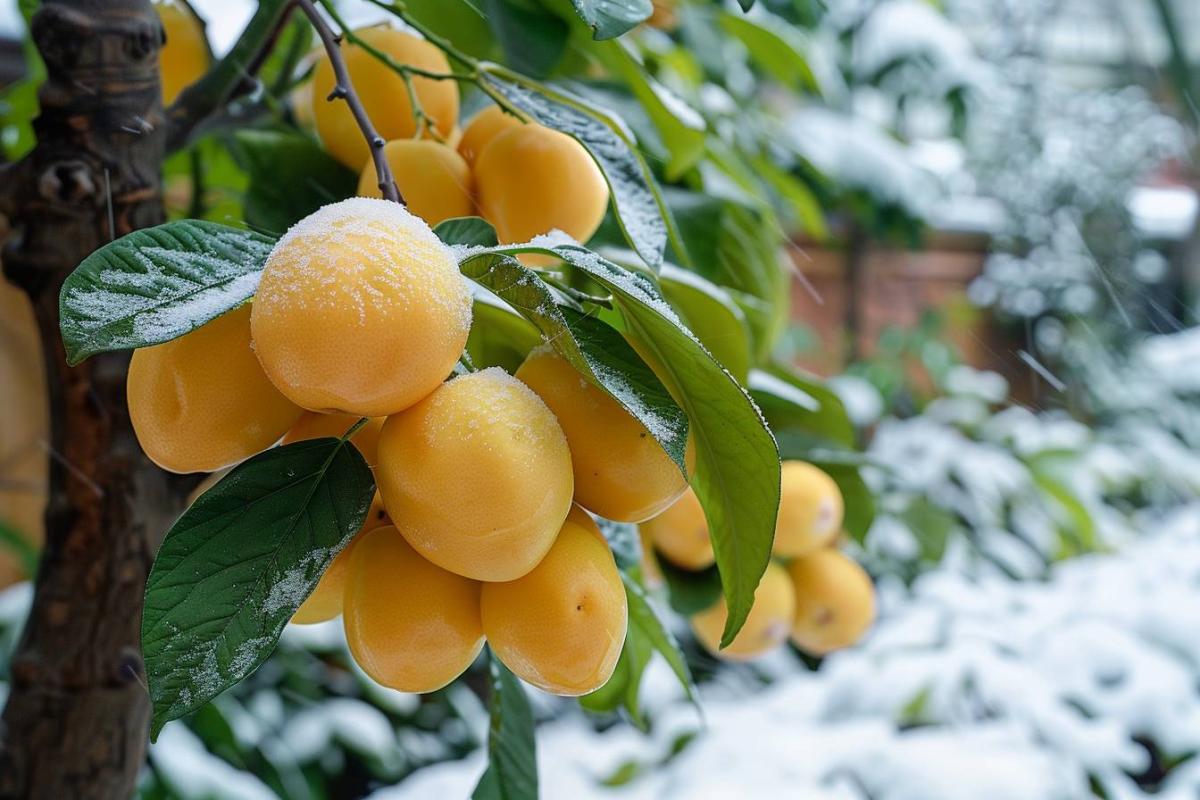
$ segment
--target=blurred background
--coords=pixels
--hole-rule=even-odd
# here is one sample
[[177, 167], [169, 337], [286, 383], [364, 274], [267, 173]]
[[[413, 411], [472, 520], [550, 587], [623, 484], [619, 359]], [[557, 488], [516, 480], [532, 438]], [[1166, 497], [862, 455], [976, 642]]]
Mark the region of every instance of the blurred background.
[[[717, 37], [687, 3], [662, 3], [660, 26], [633, 33], [643, 51], [721, 74], [699, 93], [706, 117], [739, 133], [758, 122], [744, 106], [751, 95], [778, 120], [776, 148], [803, 190], [784, 191], [788, 322], [774, 355], [829, 379], [850, 415], [877, 514], [856, 553], [880, 586], [881, 618], [863, 645], [817, 662], [789, 649], [752, 665], [718, 664], [678, 628], [700, 686], [702, 714], [686, 701], [663, 662], [650, 662], [637, 720], [590, 713], [547, 695], [535, 696], [544, 797], [626, 798], [794, 797], [847, 800], [1054, 800], [1200, 797], [1200, 223], [1196, 160], [1200, 129], [1200, 4], [1194, 0], [773, 0], [746, 17], [753, 30]], [[187, 720], [170, 724], [152, 750], [140, 789], [147, 798], [465, 798], [482, 770], [487, 724], [482, 671], [431, 696], [406, 695], [376, 686], [352, 666], [336, 623], [288, 630], [278, 653], [258, 673]], [[0, 292], [0, 492], [13, 518], [4, 520], [0, 652], [14, 645], [31, 593], [21, 579], [36, 558], [44, 429], [33, 343], [23, 339], [19, 307]], [[25, 146], [36, 75], [28, 70], [20, 3], [0, 0], [0, 150], [13, 157]], [[240, 220], [244, 171], [207, 152], [205, 213]], [[241, 0], [197, 0], [214, 52], [227, 49], [253, 11]], [[716, 250], [747, 248], [734, 200], [725, 205]], [[759, 68], [772, 61], [805, 90], [756, 86]], [[343, 3], [349, 22], [375, 21], [383, 14], [368, 3]], [[168, 166], [178, 186], [197, 156], [184, 152]], [[171, 212], [185, 215], [192, 196], [182, 189]]]

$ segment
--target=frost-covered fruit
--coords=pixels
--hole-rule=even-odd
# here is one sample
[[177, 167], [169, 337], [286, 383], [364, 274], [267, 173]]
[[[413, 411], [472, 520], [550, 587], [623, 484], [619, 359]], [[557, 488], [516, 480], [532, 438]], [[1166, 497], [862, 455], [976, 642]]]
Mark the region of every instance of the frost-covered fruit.
[[483, 217], [493, 224], [502, 243], [520, 243], [555, 230], [559, 230], [585, 243], [600, 225], [608, 204], [609, 190], [602, 174], [586, 150], [575, 140], [563, 133], [535, 124], [525, 124], [500, 133], [479, 153], [474, 165], [479, 207]]
[[626, 636], [627, 608], [623, 584], [612, 554], [593, 522], [573, 515], [565, 521], [551, 550], [532, 571], [517, 580], [483, 584], [481, 602], [483, 627], [493, 652], [514, 674], [540, 689], [563, 696], [578, 696], [603, 687], [613, 672]]
[[692, 628], [698, 640], [712, 654], [724, 660], [745, 661], [758, 657], [774, 649], [786, 641], [794, 617], [796, 600], [795, 593], [787, 572], [777, 564], [770, 562], [756, 590], [753, 604], [745, 623], [732, 642], [725, 649], [718, 649], [728, 614], [725, 599], [721, 598], [710, 608], [693, 616], [691, 622]]
[[[409, 210], [432, 226], [450, 218], [474, 215], [473, 180], [469, 166], [459, 153], [447, 145], [433, 141], [404, 139], [390, 142], [384, 147], [384, 154], [391, 168], [399, 191]], [[368, 162], [361, 174], [357, 192], [360, 196], [382, 198], [374, 165]]]
[[843, 498], [835, 481], [825, 472], [806, 462], [790, 460], [781, 464], [781, 497], [773, 549], [774, 554], [785, 558], [798, 557], [833, 543], [841, 528], [843, 517]]
[[822, 655], [853, 645], [863, 637], [874, 621], [876, 608], [874, 587], [867, 572], [851, 558], [832, 548], [824, 548], [792, 561], [788, 568], [796, 593], [796, 611], [791, 633], [792, 640], [799, 648], [813, 655]]
[[127, 375], [127, 399], [131, 421], [140, 445], [149, 458], [163, 468], [178, 473], [211, 472], [240, 461], [273, 445], [299, 418], [303, 411], [281, 394], [268, 379], [250, 347], [251, 307], [246, 304], [173, 341], [134, 351]]
[[693, 489], [687, 488], [677, 501], [655, 517], [641, 524], [641, 528], [661, 555], [677, 567], [690, 570], [702, 570], [716, 562], [704, 511]]
[[[340, 438], [361, 418], [350, 414], [305, 412], [295, 425], [285, 434], [282, 443], [286, 445], [295, 442], [320, 438]], [[377, 417], [368, 420], [354, 435], [350, 440], [363, 456], [368, 465], [373, 467], [378, 462], [378, 440], [385, 418]]]
[[480, 583], [446, 571], [422, 558], [391, 525], [365, 533], [353, 546], [344, 596], [343, 620], [347, 643], [355, 660], [370, 677], [384, 686], [406, 692], [431, 692], [444, 686], [461, 674], [479, 654], [484, 641], [480, 612]]
[[488, 143], [501, 133], [523, 124], [521, 120], [496, 105], [491, 105], [478, 112], [467, 125], [458, 144], [458, 151], [468, 164], [473, 164]]
[[376, 493], [363, 524], [356, 536], [334, 559], [326, 569], [314, 590], [293, 615], [291, 622], [297, 624], [313, 624], [330, 620], [342, 613], [344, 594], [350, 567], [352, 551], [355, 545], [367, 532], [386, 525], [391, 525], [379, 494]]
[[532, 570], [550, 548], [571, 507], [573, 483], [570, 454], [565, 436], [552, 412], [529, 388], [497, 367], [453, 378], [413, 407], [386, 420], [380, 439], [376, 475], [387, 509], [406, 538], [421, 555], [444, 568], [477, 580], [508, 582]]
[[[413, 138], [417, 131], [417, 124], [403, 76], [359, 45], [346, 41], [341, 48], [355, 90], [379, 134], [386, 140]], [[320, 137], [327, 150], [337, 159], [354, 170], [361, 170], [370, 158], [370, 150], [355, 121], [349, 106], [339, 99], [329, 99], [336, 82], [330, 59], [326, 55], [318, 62], [313, 79], [313, 112]], [[396, 62], [434, 73], [450, 73], [450, 68], [445, 56], [437, 47], [413, 35], [383, 26], [356, 29], [355, 35], [368, 45], [389, 56]], [[458, 122], [459, 93], [456, 81], [412, 77], [413, 90], [424, 113], [432, 125], [439, 139], [449, 134]]]
[[165, 33], [165, 41], [159, 53], [160, 76], [164, 106], [170, 105], [184, 88], [198, 80], [210, 68], [211, 56], [202, 23], [186, 5], [175, 0], [162, 0], [154, 4]]
[[590, 382], [567, 361], [548, 346], [531, 351], [515, 375], [543, 399], [557, 418], [567, 438], [574, 471], [575, 501], [587, 509], [607, 519], [626, 522], [641, 522], [654, 516], [673, 503], [688, 487], [685, 477], [648, 429], [610, 396]]
[[429, 394], [450, 374], [464, 348], [471, 324], [471, 295], [451, 253], [424, 221], [394, 202], [365, 198], [353, 198], [326, 206], [297, 223], [279, 240], [267, 260], [254, 304], [252, 323], [254, 346], [265, 371], [280, 391], [305, 409], [374, 417], [400, 412]]

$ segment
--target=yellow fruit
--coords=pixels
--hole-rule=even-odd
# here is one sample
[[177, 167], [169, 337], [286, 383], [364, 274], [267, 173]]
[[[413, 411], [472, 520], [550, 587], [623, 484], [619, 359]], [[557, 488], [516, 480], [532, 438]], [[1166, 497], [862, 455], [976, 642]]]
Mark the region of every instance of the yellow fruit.
[[413, 408], [387, 419], [380, 438], [377, 478], [387, 509], [405, 537], [422, 556], [448, 570], [477, 580], [508, 581], [530, 572], [550, 548], [571, 507], [573, 482], [568, 444], [553, 414], [529, 388], [497, 367], [449, 380]]
[[483, 217], [493, 224], [502, 243], [520, 243], [559, 229], [580, 242], [586, 242], [600, 225], [608, 205], [609, 191], [602, 174], [590, 156], [578, 142], [565, 134], [537, 125], [522, 125], [498, 134], [478, 156], [474, 166], [479, 208]]
[[[474, 215], [473, 179], [468, 165], [454, 149], [438, 142], [421, 140], [402, 139], [389, 142], [385, 147], [384, 152], [403, 200], [411, 212], [433, 226], [447, 219]], [[382, 198], [374, 165], [369, 162], [361, 173], [358, 189], [359, 196]]]
[[366, 198], [353, 198], [326, 206], [295, 225], [276, 245], [266, 263], [254, 305], [252, 327], [255, 350], [269, 378], [295, 403], [309, 410], [376, 417], [399, 412], [428, 395], [449, 375], [464, 349], [471, 322], [471, 295], [451, 253], [423, 221], [396, 203]]
[[799, 461], [784, 461], [781, 466], [781, 498], [773, 549], [776, 555], [787, 558], [801, 556], [831, 544], [840, 532], [843, 516], [843, 499], [836, 483], [829, 475], [811, 464]]
[[345, 588], [350, 570], [352, 551], [355, 545], [368, 532], [391, 523], [387, 516], [380, 496], [376, 493], [363, 525], [351, 541], [334, 559], [323, 574], [314, 590], [293, 615], [291, 622], [297, 624], [313, 624], [330, 620], [342, 613]]
[[463, 672], [480, 652], [484, 641], [480, 615], [480, 584], [449, 572], [421, 558], [393, 526], [384, 526], [363, 535], [354, 546], [344, 598], [344, 625], [347, 642], [354, 659], [371, 678], [385, 686], [405, 692], [429, 692], [443, 687]]
[[531, 351], [515, 376], [536, 392], [555, 414], [569, 444], [574, 472], [575, 502], [606, 519], [628, 522], [640, 522], [656, 515], [676, 500], [688, 487], [683, 474], [645, 427], [608, 395], [588, 381], [567, 361], [547, 346]]
[[211, 472], [240, 461], [273, 445], [299, 418], [303, 411], [282, 395], [266, 377], [250, 346], [251, 306], [244, 305], [173, 341], [134, 351], [128, 372], [127, 394], [130, 416], [136, 436], [147, 456], [162, 468], [175, 472]]
[[660, 553], [670, 562], [683, 569], [700, 570], [710, 566], [716, 561], [703, 508], [693, 490], [688, 488], [675, 503], [655, 517], [641, 524], [641, 528]]
[[[0, 279], [0, 430], [0, 521], [35, 546], [40, 546], [44, 535], [44, 515], [48, 486], [50, 429], [47, 391], [39, 334], [32, 307], [23, 292]], [[25, 577], [22, 563], [6, 548], [0, 548], [0, 589]]]
[[[321, 414], [313, 412], [305, 412], [297, 422], [284, 436], [282, 443], [287, 444], [299, 441], [328, 437], [340, 439], [361, 417], [345, 414]], [[378, 462], [378, 440], [385, 418], [379, 417], [369, 420], [350, 440], [361, 452], [368, 465], [373, 467]]]
[[498, 135], [507, 130], [524, 124], [519, 118], [506, 112], [496, 104], [485, 108], [473, 117], [463, 132], [458, 147], [458, 151], [468, 164], [474, 164], [484, 147]]
[[653, 10], [651, 16], [645, 21], [646, 25], [668, 32], [676, 30], [678, 26], [678, 15], [675, 0], [652, 0]]
[[795, 593], [787, 572], [777, 564], [770, 563], [755, 592], [753, 605], [744, 625], [729, 646], [721, 650], [719, 645], [727, 618], [727, 607], [723, 596], [714, 606], [692, 617], [691, 624], [696, 637], [707, 650], [721, 659], [735, 661], [746, 661], [767, 653], [785, 642], [794, 617], [796, 600]]
[[[355, 90], [378, 133], [386, 140], [413, 138], [417, 131], [417, 124], [403, 77], [362, 47], [345, 42], [341, 49]], [[361, 170], [370, 159], [370, 150], [347, 104], [340, 99], [328, 100], [336, 82], [331, 63], [326, 55], [318, 62], [313, 79], [313, 108], [317, 129], [324, 145], [334, 157], [354, 170]], [[381, 26], [356, 30], [356, 35], [369, 45], [392, 57], [397, 62], [435, 73], [447, 73], [451, 70], [445, 56], [437, 47], [413, 35]], [[455, 81], [413, 77], [412, 82], [420, 106], [435, 128], [426, 134], [441, 139], [449, 134], [457, 122], [459, 105], [459, 91]]]
[[516, 676], [550, 693], [576, 697], [602, 687], [612, 674], [624, 642], [627, 624], [627, 605], [622, 581], [610, 550], [596, 532], [570, 518], [565, 521], [555, 543], [543, 560], [528, 574], [514, 581], [483, 584], [481, 603], [483, 627], [493, 652]]
[[796, 612], [791, 633], [792, 641], [803, 650], [815, 655], [823, 655], [849, 646], [859, 641], [873, 623], [875, 616], [875, 591], [869, 575], [853, 560], [834, 549], [821, 549], [793, 561], [788, 568], [796, 592]]
[[163, 105], [168, 106], [176, 99], [182, 90], [196, 81], [209, 69], [212, 56], [206, 40], [203, 24], [185, 4], [171, 0], [154, 3], [165, 33], [165, 41], [159, 55]]

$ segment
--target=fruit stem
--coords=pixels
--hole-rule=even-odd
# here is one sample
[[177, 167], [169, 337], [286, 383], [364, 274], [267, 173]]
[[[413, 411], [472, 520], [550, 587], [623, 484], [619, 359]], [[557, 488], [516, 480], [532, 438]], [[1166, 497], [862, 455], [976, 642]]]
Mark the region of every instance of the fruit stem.
[[[386, 143], [374, 127], [355, 89], [346, 64], [341, 52], [339, 38], [321, 15], [311, 0], [294, 0], [309, 19], [321, 40], [330, 59], [337, 83], [327, 100], [343, 99], [347, 104], [368, 145], [377, 175], [379, 188], [384, 199], [405, 204], [383, 151]], [[323, 1], [322, 6], [329, 7]]]

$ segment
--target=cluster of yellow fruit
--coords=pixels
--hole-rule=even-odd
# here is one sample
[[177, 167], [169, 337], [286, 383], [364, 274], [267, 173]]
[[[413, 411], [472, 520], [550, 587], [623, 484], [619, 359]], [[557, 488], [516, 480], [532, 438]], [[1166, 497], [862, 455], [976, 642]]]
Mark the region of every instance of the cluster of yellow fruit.
[[160, 70], [163, 104], [168, 107], [178, 96], [182, 90], [203, 76], [211, 64], [212, 56], [205, 34], [203, 22], [198, 18], [190, 6], [180, 0], [155, 0], [155, 7], [162, 25], [165, 39], [160, 52]]
[[[602, 174], [584, 148], [568, 135], [517, 117], [493, 105], [478, 112], [460, 132], [458, 83], [414, 75], [410, 83], [420, 111], [415, 113], [404, 77], [358, 44], [345, 43], [341, 49], [356, 92], [376, 128], [387, 141], [384, 153], [409, 210], [433, 226], [447, 219], [479, 214], [494, 226], [501, 243], [521, 243], [557, 228], [583, 243], [593, 235], [604, 217], [610, 193]], [[338, 160], [361, 173], [358, 194], [370, 197], [381, 197], [369, 149], [346, 103], [327, 101], [336, 79], [327, 55], [316, 64], [310, 101], [316, 128], [327, 150]], [[399, 64], [446, 76], [451, 70], [442, 51], [421, 38], [383, 26], [356, 30], [356, 37]]]
[[159, 465], [178, 472], [215, 471], [276, 443], [344, 434], [359, 417], [370, 420], [352, 439], [374, 471], [380, 494], [359, 536], [336, 559], [296, 616], [297, 623], [328, 620], [343, 612], [347, 640], [356, 659], [376, 681], [405, 691], [429, 691], [447, 684], [472, 662], [486, 637], [498, 657], [521, 678], [548, 691], [575, 696], [596, 689], [610, 677], [623, 643], [627, 613], [624, 589], [609, 547], [586, 509], [611, 519], [641, 522], [673, 503], [686, 490], [687, 480], [641, 423], [548, 347], [534, 350], [513, 377], [497, 367], [448, 379], [463, 351], [471, 324], [472, 296], [451, 252], [423, 221], [393, 202], [355, 197], [325, 207], [293, 227], [269, 254], [255, 299], [176, 340], [135, 351], [128, 374], [128, 399], [132, 423], [144, 451]]
[[[752, 609], [743, 628], [728, 648], [718, 649], [728, 613], [723, 599], [690, 620], [696, 637], [713, 655], [730, 660], [749, 660], [781, 646], [789, 636], [800, 649], [817, 656], [853, 645], [867, 632], [875, 617], [874, 589], [868, 574], [855, 562], [836, 549], [844, 512], [843, 499], [835, 482], [816, 466], [800, 461], [784, 461], [781, 472], [781, 499], [772, 554], [783, 563], [770, 563], [756, 591]], [[674, 565], [685, 570], [701, 570], [714, 564], [714, 554], [704, 513], [694, 493], [689, 490], [675, 504], [640, 527], [648, 573], [656, 574], [655, 552]]]

